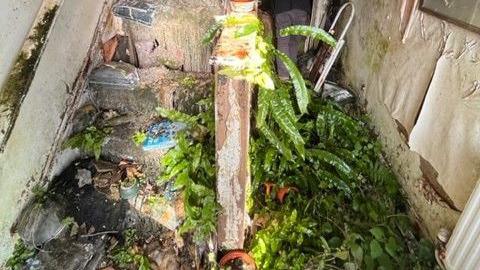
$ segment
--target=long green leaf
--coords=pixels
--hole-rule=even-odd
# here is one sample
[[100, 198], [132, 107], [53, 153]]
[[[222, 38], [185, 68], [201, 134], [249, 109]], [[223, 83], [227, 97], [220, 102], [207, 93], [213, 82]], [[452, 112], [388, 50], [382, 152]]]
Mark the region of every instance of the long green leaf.
[[274, 146], [284, 155], [286, 159], [291, 160], [293, 157], [291, 150], [287, 147], [285, 145], [277, 136], [275, 133], [266, 126], [261, 126], [263, 127], [259, 127], [260, 132], [264, 135], [267, 140]]
[[190, 126], [196, 126], [197, 124], [198, 118], [175, 110], [171, 110], [160, 107], [156, 108], [157, 112], [160, 116], [168, 119], [174, 121], [182, 122]]
[[324, 150], [316, 149], [312, 149], [308, 150], [307, 155], [312, 158], [316, 158], [323, 162], [329, 164], [334, 167], [337, 171], [339, 173], [344, 176], [351, 178], [353, 174], [353, 171], [351, 167], [344, 161], [340, 158], [334, 154]]
[[291, 140], [298, 152], [303, 158], [305, 154], [304, 144], [305, 144], [304, 140], [296, 126], [296, 119], [292, 119], [292, 115], [291, 111], [294, 109], [290, 107], [288, 102], [284, 102], [284, 100], [281, 96], [277, 95], [271, 100], [271, 113], [276, 122], [279, 126], [286, 134], [290, 140]]
[[300, 35], [310, 37], [324, 42], [329, 45], [333, 47], [337, 44], [337, 42], [329, 33], [324, 30], [320, 28], [310, 26], [302, 25], [297, 25], [293, 26], [290, 26], [285, 28], [280, 31], [280, 35], [284, 37], [284, 36], [295, 35]]
[[273, 50], [278, 57], [285, 65], [290, 75], [295, 91], [295, 93], [299, 109], [302, 114], [307, 113], [307, 107], [310, 99], [307, 87], [305, 81], [302, 76], [300, 71], [297, 67], [295, 63], [284, 53], [278, 50]]
[[210, 44], [214, 39], [221, 28], [222, 30], [223, 24], [221, 23], [216, 23], [210, 27], [205, 34], [202, 40], [202, 43], [206, 44]]
[[256, 122], [257, 128], [261, 128], [265, 125], [265, 121], [270, 107], [270, 103], [272, 98], [272, 94], [273, 94], [271, 90], [260, 88], [258, 94], [257, 107]]

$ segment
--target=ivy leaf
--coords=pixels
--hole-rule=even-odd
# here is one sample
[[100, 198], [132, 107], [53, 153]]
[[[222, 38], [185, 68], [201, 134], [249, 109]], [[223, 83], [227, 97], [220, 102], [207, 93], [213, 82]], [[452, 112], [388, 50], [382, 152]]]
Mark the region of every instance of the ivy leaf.
[[179, 174], [175, 181], [174, 189], [181, 189], [187, 185], [189, 183], [190, 177], [189, 177], [187, 172], [181, 172], [183, 173]]
[[349, 253], [347, 250], [340, 250], [335, 253], [335, 257], [336, 257], [344, 261], [346, 261], [348, 259]]
[[370, 243], [370, 256], [374, 259], [378, 258], [379, 257], [383, 254], [383, 250], [380, 244], [377, 240], [373, 239]]
[[388, 254], [393, 258], [396, 259], [397, 257], [397, 252], [399, 248], [396, 241], [394, 237], [389, 237], [388, 241], [385, 246], [385, 249]]
[[383, 232], [382, 228], [378, 227], [375, 227], [369, 230], [370, 232], [375, 238], [376, 239], [380, 241], [384, 239], [384, 230]]
[[363, 250], [361, 246], [355, 243], [354, 242], [351, 246], [351, 252], [355, 260], [358, 265], [361, 265], [363, 260]]
[[284, 53], [278, 50], [274, 50], [275, 55], [277, 55], [280, 60], [284, 63], [290, 75], [293, 84], [298, 105], [301, 114], [307, 113], [307, 107], [310, 101], [310, 97], [306, 85], [305, 81], [302, 76], [300, 71], [294, 62]]

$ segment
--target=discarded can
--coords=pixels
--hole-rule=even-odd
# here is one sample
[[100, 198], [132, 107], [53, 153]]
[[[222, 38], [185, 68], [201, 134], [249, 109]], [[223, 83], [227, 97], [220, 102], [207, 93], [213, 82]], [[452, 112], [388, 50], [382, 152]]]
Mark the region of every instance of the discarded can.
[[139, 0], [122, 0], [113, 6], [113, 11], [114, 15], [149, 26], [152, 26], [157, 6], [155, 2], [151, 1]]

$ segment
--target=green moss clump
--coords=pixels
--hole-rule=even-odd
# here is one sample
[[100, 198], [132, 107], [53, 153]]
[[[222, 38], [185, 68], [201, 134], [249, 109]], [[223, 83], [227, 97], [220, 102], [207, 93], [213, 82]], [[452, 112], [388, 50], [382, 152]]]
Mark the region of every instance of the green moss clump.
[[[28, 38], [33, 44], [33, 48], [29, 53], [22, 51], [17, 58], [16, 62], [6, 82], [0, 92], [0, 102], [4, 109], [11, 111], [12, 118], [15, 118], [19, 108], [24, 98], [33, 79], [34, 74], [38, 61], [43, 49], [47, 36], [48, 32], [55, 17], [56, 12], [58, 9], [58, 4], [45, 13], [41, 21], [34, 27], [33, 34]], [[9, 132], [7, 130], [7, 138]]]

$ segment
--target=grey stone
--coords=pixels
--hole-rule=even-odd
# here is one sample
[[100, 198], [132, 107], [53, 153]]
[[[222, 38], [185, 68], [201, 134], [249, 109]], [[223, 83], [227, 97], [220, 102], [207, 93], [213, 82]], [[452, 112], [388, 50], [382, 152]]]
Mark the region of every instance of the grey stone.
[[105, 253], [105, 238], [101, 237], [96, 237], [98, 238], [83, 241], [83, 242], [65, 238], [52, 241], [43, 247], [42, 251], [39, 252], [36, 258], [39, 262], [40, 267], [35, 269], [50, 270], [54, 269], [71, 270], [95, 270], [99, 264]]
[[130, 27], [126, 27], [128, 36], [131, 36], [138, 53], [138, 57], [139, 67], [144, 68], [164, 65], [189, 72], [211, 72], [211, 67], [208, 61], [210, 57], [210, 48], [202, 43], [203, 36], [214, 22], [214, 15], [223, 15], [222, 5], [220, 0], [157, 0], [159, 4], [151, 27], [146, 27], [143, 25], [130, 21], [124, 22]]
[[113, 62], [101, 65], [92, 71], [92, 72], [88, 78], [89, 86], [94, 89], [122, 90], [134, 90], [138, 86], [140, 79], [136, 67], [130, 64], [121, 62]]
[[122, 0], [117, 3], [112, 8], [113, 12], [116, 16], [136, 22], [149, 26], [153, 24], [154, 17], [157, 6], [157, 4], [155, 1], [139, 0]]
[[22, 212], [17, 221], [14, 227], [16, 231], [24, 241], [32, 245], [42, 245], [53, 239], [63, 236], [63, 235], [66, 230], [66, 226], [62, 222], [64, 214], [64, 207], [55, 202], [49, 200], [41, 204], [32, 201], [28, 205]]
[[74, 134], [79, 132], [94, 124], [99, 114], [99, 113], [95, 106], [91, 104], [88, 104], [83, 106], [77, 110], [72, 121], [73, 132]]
[[[163, 67], [152, 67], [154, 68], [139, 69], [138, 71], [141, 82], [137, 88], [132, 91], [115, 91], [114, 89], [100, 88], [93, 89], [95, 94], [97, 103], [100, 108], [107, 110], [114, 110], [121, 114], [126, 114], [130, 113], [151, 115], [155, 113], [155, 108], [159, 106], [170, 109], [176, 109], [184, 112], [193, 113], [198, 112], [198, 106], [195, 105], [198, 101], [212, 95], [212, 75], [205, 73], [189, 73], [169, 70]], [[183, 83], [186, 80], [191, 80], [188, 84]]]

